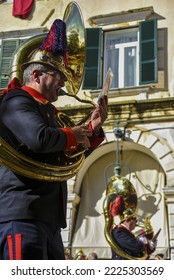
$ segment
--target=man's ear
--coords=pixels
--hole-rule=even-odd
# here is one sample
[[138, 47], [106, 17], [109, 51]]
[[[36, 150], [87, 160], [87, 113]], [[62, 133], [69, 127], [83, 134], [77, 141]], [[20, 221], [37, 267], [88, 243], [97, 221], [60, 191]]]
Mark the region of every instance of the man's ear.
[[40, 78], [38, 78], [42, 75], [40, 71], [36, 69], [34, 69], [32, 73], [33, 77], [35, 81], [40, 82]]

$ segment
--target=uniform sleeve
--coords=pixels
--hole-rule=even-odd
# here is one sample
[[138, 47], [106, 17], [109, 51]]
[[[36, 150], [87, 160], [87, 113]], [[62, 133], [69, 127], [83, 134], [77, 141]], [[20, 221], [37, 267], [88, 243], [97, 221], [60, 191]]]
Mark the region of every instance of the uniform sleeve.
[[65, 150], [68, 151], [72, 151], [77, 149], [77, 144], [76, 137], [74, 133], [71, 129], [65, 128], [59, 128], [66, 133], [67, 141], [66, 147]]
[[88, 125], [88, 129], [92, 131], [93, 131], [93, 133], [91, 137], [89, 138], [90, 142], [92, 148], [95, 148], [101, 144], [105, 138], [105, 136], [104, 132], [102, 128], [100, 128], [99, 134], [96, 135], [92, 128], [91, 121]]
[[122, 229], [116, 229], [112, 232], [115, 240], [121, 248], [127, 252], [130, 252], [132, 256], [138, 255], [142, 253], [144, 249], [144, 245], [136, 239], [134, 235], [126, 230]]
[[1, 120], [4, 126], [8, 128], [9, 134], [12, 134], [20, 143], [25, 145], [34, 152], [45, 153], [60, 151], [68, 150], [77, 145], [75, 142], [75, 135], [70, 131], [65, 131], [57, 127], [53, 121], [53, 125], [50, 125], [52, 117], [46, 110], [43, 116], [38, 109], [38, 104], [29, 97], [21, 95], [19, 96], [11, 97], [3, 102], [3, 106], [1, 106]]

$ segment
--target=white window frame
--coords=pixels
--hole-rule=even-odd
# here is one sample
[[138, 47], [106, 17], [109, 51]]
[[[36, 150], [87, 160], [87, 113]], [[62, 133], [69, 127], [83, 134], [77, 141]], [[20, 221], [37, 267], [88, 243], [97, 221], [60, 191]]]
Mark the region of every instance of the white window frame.
[[114, 37], [114, 33], [116, 36], [122, 34], [127, 33], [137, 32], [137, 41], [121, 43], [116, 44], [114, 47], [114, 49], [118, 49], [119, 51], [118, 74], [118, 88], [125, 88], [124, 79], [125, 75], [124, 74], [125, 67], [124, 66], [124, 58], [125, 60], [124, 54], [125, 48], [130, 47], [135, 47], [136, 49], [136, 64], [135, 68], [136, 82], [132, 87], [139, 86], [139, 33], [138, 28], [133, 28], [135, 29], [123, 29], [122, 31], [118, 30], [105, 32], [104, 45], [104, 63], [103, 72], [103, 76], [104, 78], [106, 74], [108, 69], [107, 65], [108, 65], [107, 61], [108, 57], [108, 54], [106, 50], [106, 44], [109, 32], [111, 35], [113, 32], [113, 39]]
[[139, 51], [139, 47], [138, 42], [132, 42], [134, 43], [129, 43], [119, 44], [115, 47], [118, 48], [120, 50], [119, 55], [119, 87], [121, 88], [125, 88], [126, 86], [124, 84], [124, 71], [125, 69], [124, 64], [125, 66], [124, 59], [125, 59], [124, 52], [125, 48], [130, 47], [136, 47], [136, 64], [135, 68], [136, 76], [136, 83], [133, 85], [131, 86], [138, 86], [139, 84], [139, 55], [138, 57]]

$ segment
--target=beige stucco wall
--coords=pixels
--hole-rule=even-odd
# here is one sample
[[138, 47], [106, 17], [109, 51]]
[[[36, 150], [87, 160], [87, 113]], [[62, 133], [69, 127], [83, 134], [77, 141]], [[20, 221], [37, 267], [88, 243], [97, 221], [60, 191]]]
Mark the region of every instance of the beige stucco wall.
[[[143, 8], [146, 7], [153, 6], [155, 12], [163, 16], [166, 19], [158, 21], [158, 27], [168, 27], [168, 65], [169, 83], [172, 77], [172, 59], [174, 56], [174, 31], [173, 18], [174, 2], [170, 0], [129, 0], [131, 1], [124, 0], [120, 1], [110, 0], [109, 2], [104, 0], [87, 0], [80, 0], [76, 1], [79, 5], [83, 15], [85, 27], [89, 27], [88, 21], [87, 21], [89, 17], [104, 14], [116, 12], [127, 11], [131, 9]], [[27, 19], [23, 20], [16, 18], [12, 16], [12, 4], [0, 4], [0, 32], [5, 31], [20, 29], [40, 27], [44, 22], [44, 26], [50, 27], [54, 19], [58, 18], [63, 19], [64, 12], [67, 6], [71, 1], [67, 0], [36, 0], [33, 10], [31, 14]]]
[[[85, 27], [89, 27], [88, 20], [90, 17], [98, 15], [124, 11], [152, 6], [155, 12], [166, 18], [158, 22], [158, 27], [162, 28], [163, 27], [168, 29], [168, 86], [172, 78], [172, 60], [174, 56], [174, 32], [173, 18], [174, 2], [170, 0], [124, 0], [120, 1], [112, 0], [108, 1], [104, 0], [80, 0], [76, 1], [80, 6], [84, 20]], [[12, 16], [12, 4], [0, 4], [0, 34], [7, 31], [35, 28], [43, 26], [47, 27], [49, 29], [53, 21], [57, 18], [63, 19], [64, 12], [67, 6], [71, 1], [65, 0], [36, 0], [34, 8], [29, 18], [24, 20], [19, 19]], [[171, 173], [168, 184], [165, 193], [167, 197], [169, 216], [169, 222], [174, 215], [173, 200], [174, 202], [173, 193], [173, 145], [174, 141], [173, 128], [173, 124], [162, 123], [161, 126], [154, 123], [151, 125], [147, 124], [147, 129], [154, 130], [156, 133], [161, 134], [161, 138], [165, 138], [167, 142], [171, 145], [172, 149], [161, 156], [161, 165], [166, 172], [168, 177]], [[148, 134], [147, 141], [143, 136], [143, 140], [140, 144], [150, 149], [151, 146], [155, 148], [154, 153], [160, 156], [161, 155], [161, 151], [165, 153], [166, 150], [163, 142], [154, 140], [154, 136]], [[169, 230], [171, 232], [170, 241], [170, 245], [173, 246], [174, 239], [173, 228], [173, 223], [171, 222]], [[69, 198], [69, 205], [73, 200], [72, 207], [74, 202], [74, 193]], [[69, 233], [70, 227], [66, 232], [67, 245], [69, 241]], [[71, 212], [67, 218], [67, 219], [71, 220]], [[156, 145], [151, 145], [153, 140]], [[136, 137], [134, 131], [134, 143]], [[168, 130], [164, 129], [165, 125]], [[120, 96], [116, 98], [124, 98]], [[108, 142], [112, 140], [108, 138]], [[72, 182], [72, 190], [74, 186]], [[81, 173], [83, 175], [83, 169]], [[70, 208], [68, 204], [68, 209]], [[174, 258], [174, 253], [172, 259]]]

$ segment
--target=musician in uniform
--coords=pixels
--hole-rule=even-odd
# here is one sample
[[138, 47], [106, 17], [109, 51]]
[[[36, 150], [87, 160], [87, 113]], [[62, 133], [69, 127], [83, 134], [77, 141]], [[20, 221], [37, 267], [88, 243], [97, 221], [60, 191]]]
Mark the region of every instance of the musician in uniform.
[[[51, 165], [62, 166], [67, 166], [67, 160], [63, 152], [67, 151], [71, 152], [76, 150], [81, 143], [87, 152], [92, 151], [101, 144], [105, 137], [102, 126], [107, 117], [107, 98], [101, 99], [100, 103], [95, 107], [88, 124], [74, 127], [59, 127], [56, 121], [57, 110], [52, 103], [58, 99], [59, 88], [64, 87], [65, 83], [69, 78], [66, 64], [67, 52], [66, 23], [60, 20], [55, 20], [46, 38], [39, 49], [32, 55], [30, 60], [22, 65], [23, 77], [23, 86], [15, 77], [11, 82], [8, 87], [4, 92], [1, 102], [0, 109], [0, 137], [13, 147], [17, 152], [33, 160]], [[48, 181], [24, 175], [13, 170], [15, 166], [9, 167], [2, 164], [0, 167], [0, 260], [17, 259], [29, 260], [50, 259], [60, 260], [65, 259], [63, 245], [61, 235], [61, 229], [66, 227], [67, 181]]]
[[121, 206], [120, 201], [119, 201], [121, 196], [119, 195], [113, 204], [110, 210], [111, 211], [111, 215], [115, 216], [118, 212], [121, 213], [121, 215], [120, 214], [121, 219], [120, 223], [114, 227], [113, 228], [111, 233], [114, 241], [117, 244], [121, 251], [123, 251], [125, 256], [119, 255], [119, 251], [116, 252], [113, 248], [111, 249], [112, 253], [112, 259], [115, 260], [127, 260], [126, 255], [133, 258], [141, 258], [144, 254], [144, 252], [147, 252], [147, 259], [153, 253], [155, 249], [157, 244], [157, 240], [149, 240], [146, 235], [144, 231], [142, 231], [142, 234], [137, 237], [134, 233], [133, 231], [135, 228], [137, 224], [137, 216], [134, 211], [130, 208], [125, 209], [122, 213], [120, 211], [119, 207]]

